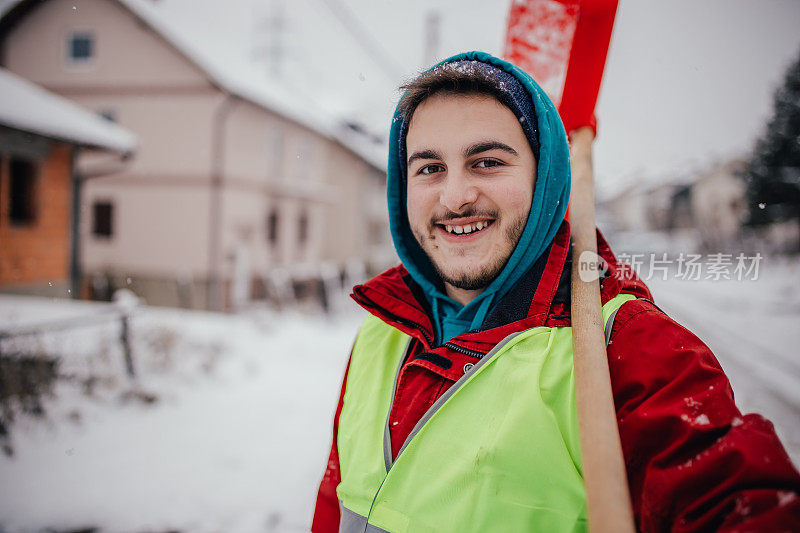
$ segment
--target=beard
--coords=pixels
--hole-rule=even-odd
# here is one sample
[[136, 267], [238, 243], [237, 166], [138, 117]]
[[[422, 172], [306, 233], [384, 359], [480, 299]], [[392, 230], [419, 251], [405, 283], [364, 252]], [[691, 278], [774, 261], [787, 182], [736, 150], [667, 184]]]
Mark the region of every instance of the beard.
[[415, 237], [443, 282], [456, 288], [464, 290], [476, 290], [485, 289], [502, 271], [517, 245], [526, 225], [527, 217], [527, 212], [511, 222], [501, 234], [503, 238], [503, 245], [500, 253], [487, 264], [473, 271], [465, 270], [458, 272], [448, 272], [445, 265], [440, 264], [433, 258], [428, 248], [428, 242], [433, 239], [433, 229], [438, 225], [445, 224], [447, 220], [459, 217], [483, 216], [494, 220], [493, 224], [498, 224], [498, 212], [480, 212], [476, 210], [470, 210], [459, 214], [449, 212], [443, 216], [433, 218], [430, 223], [427, 240], [420, 232], [413, 231]]

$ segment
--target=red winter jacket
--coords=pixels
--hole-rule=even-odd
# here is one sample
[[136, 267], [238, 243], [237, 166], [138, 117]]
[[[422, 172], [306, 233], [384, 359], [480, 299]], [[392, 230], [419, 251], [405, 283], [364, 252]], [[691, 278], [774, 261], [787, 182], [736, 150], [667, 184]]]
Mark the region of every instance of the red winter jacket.
[[[770, 422], [757, 414], [742, 415], [735, 405], [730, 384], [713, 354], [698, 338], [665, 315], [653, 303], [648, 289], [623, 262], [619, 264], [602, 236], [598, 233], [599, 252], [609, 267], [600, 287], [603, 304], [621, 292], [642, 298], [625, 303], [616, 315], [607, 352], [617, 417], [637, 528], [642, 531], [800, 531], [800, 477], [779, 441]], [[464, 372], [464, 366], [474, 362], [510, 333], [538, 326], [569, 326], [569, 225], [564, 222], [548, 252], [486, 318], [481, 331], [462, 334], [441, 346], [432, 346], [433, 331], [423, 295], [402, 266], [394, 267], [353, 290], [353, 298], [371, 313], [415, 339], [414, 348], [400, 372], [389, 422], [393, 457], [423, 414]], [[346, 375], [335, 417], [332, 449], [318, 495], [312, 529], [316, 533], [338, 531], [339, 511], [336, 490], [340, 477], [336, 438]]]

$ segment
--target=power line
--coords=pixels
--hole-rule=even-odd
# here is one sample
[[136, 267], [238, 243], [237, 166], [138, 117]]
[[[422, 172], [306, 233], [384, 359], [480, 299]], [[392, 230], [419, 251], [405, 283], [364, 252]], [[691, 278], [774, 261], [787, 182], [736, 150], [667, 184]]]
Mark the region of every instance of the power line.
[[364, 26], [350, 9], [339, 0], [322, 0], [341, 24], [351, 35], [359, 45], [383, 71], [386, 76], [394, 83], [403, 76], [404, 70], [386, 51], [378, 40], [374, 38], [368, 28]]
[[281, 0], [272, 0], [270, 6], [269, 15], [258, 24], [256, 38], [260, 38], [262, 36], [260, 32], [261, 28], [266, 30], [267, 43], [262, 46], [257, 46], [254, 50], [254, 54], [257, 59], [266, 59], [271, 77], [275, 79], [282, 77], [284, 59], [288, 51], [288, 45], [285, 43], [287, 35], [287, 21], [284, 8]]

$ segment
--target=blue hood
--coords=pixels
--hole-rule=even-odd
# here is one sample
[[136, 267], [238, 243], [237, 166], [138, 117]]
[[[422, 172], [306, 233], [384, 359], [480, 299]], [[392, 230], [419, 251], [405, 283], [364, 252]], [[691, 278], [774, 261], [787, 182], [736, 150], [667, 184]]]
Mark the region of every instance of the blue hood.
[[539, 158], [537, 162], [537, 174], [529, 217], [518, 244], [502, 271], [481, 294], [465, 306], [448, 297], [445, 292], [443, 284], [430, 261], [412, 234], [407, 216], [405, 168], [400, 147], [403, 119], [399, 110], [395, 111], [390, 131], [387, 185], [388, 206], [391, 235], [399, 258], [414, 280], [422, 287], [432, 311], [437, 344], [441, 344], [462, 333], [480, 328], [488, 313], [534, 264], [551, 243], [565, 215], [570, 191], [570, 173], [568, 141], [560, 118], [555, 107], [542, 88], [519, 67], [483, 52], [465, 52], [445, 60], [438, 64], [464, 60], [480, 61], [501, 69], [515, 76], [531, 96], [538, 123], [539, 145]]

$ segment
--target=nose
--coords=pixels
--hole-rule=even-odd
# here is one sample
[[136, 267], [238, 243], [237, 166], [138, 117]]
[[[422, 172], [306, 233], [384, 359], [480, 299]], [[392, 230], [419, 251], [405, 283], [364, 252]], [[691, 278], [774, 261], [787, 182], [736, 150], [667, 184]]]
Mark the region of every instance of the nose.
[[449, 171], [445, 179], [440, 194], [440, 203], [449, 210], [457, 213], [463, 210], [465, 206], [474, 203], [478, 197], [478, 190], [468, 177], [464, 171]]

